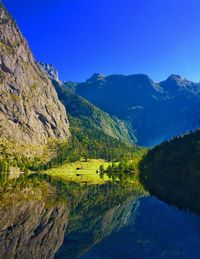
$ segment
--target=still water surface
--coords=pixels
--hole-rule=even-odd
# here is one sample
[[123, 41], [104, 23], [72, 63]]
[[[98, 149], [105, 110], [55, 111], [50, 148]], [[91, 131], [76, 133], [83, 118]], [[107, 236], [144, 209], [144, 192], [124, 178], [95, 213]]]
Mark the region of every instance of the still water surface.
[[37, 176], [33, 176], [1, 185], [0, 190], [0, 258], [17, 258], [24, 259], [28, 258], [39, 259], [54, 258], [58, 259], [65, 258], [99, 259], [132, 258], [140, 259], [141, 258], [153, 259], [160, 258], [177, 258], [200, 259], [200, 217], [191, 213], [182, 211], [172, 206], [166, 204], [153, 197], [143, 197], [136, 192], [125, 189], [120, 186], [109, 184], [102, 186], [96, 186], [80, 185], [72, 183], [66, 183], [47, 177], [44, 179]]

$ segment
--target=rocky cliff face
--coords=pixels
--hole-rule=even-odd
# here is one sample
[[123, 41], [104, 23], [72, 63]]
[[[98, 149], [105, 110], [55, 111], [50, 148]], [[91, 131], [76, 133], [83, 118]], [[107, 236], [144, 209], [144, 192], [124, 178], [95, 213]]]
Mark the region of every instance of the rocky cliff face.
[[30, 49], [26, 41], [15, 23], [2, 5], [0, 3], [0, 138], [7, 139], [16, 142], [21, 142], [31, 144], [45, 143], [48, 138], [57, 139], [65, 139], [70, 135], [68, 122], [65, 109], [58, 99], [57, 94], [51, 82], [35, 61]]

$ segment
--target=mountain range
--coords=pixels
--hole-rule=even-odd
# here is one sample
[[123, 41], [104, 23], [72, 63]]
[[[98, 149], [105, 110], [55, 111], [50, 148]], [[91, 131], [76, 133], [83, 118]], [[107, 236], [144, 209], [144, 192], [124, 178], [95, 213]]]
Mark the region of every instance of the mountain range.
[[95, 105], [108, 113], [112, 116], [115, 116], [131, 125], [131, 130], [130, 134], [134, 135], [137, 140], [137, 144], [147, 146], [153, 146], [178, 135], [197, 129], [200, 125], [200, 83], [194, 83], [188, 80], [184, 79], [177, 75], [172, 75], [166, 80], [158, 83], [150, 79], [147, 75], [141, 74], [131, 75], [127, 76], [123, 75], [117, 75], [105, 76], [101, 74], [95, 74], [84, 83], [77, 84], [74, 88], [75, 93], [85, 98]]
[[153, 146], [163, 141], [196, 129], [200, 127], [200, 83], [194, 83], [177, 75], [171, 75], [167, 80], [160, 82], [155, 82], [146, 75], [142, 74], [132, 75], [115, 75], [105, 76], [101, 74], [95, 74], [83, 83], [71, 82], [63, 82], [59, 80], [58, 73], [52, 65], [36, 62], [26, 40], [16, 24], [1, 3], [0, 14], [0, 121], [0, 138], [15, 142], [30, 144], [42, 144], [47, 143], [49, 139], [69, 140], [72, 131], [82, 129], [82, 135], [94, 131], [96, 135], [102, 134], [127, 145], [137, 144], [144, 146]]
[[59, 98], [65, 107], [68, 113], [70, 124], [71, 129], [76, 127], [78, 125], [88, 132], [91, 130], [93, 131], [97, 130], [103, 134], [107, 135], [128, 145], [134, 144], [136, 140], [132, 130], [131, 129], [131, 125], [127, 122], [119, 119], [115, 116], [110, 116], [110, 115], [94, 105], [86, 99], [75, 93], [73, 89], [76, 83], [68, 82], [62, 82], [58, 77], [58, 73], [55, 68], [51, 65], [40, 62], [39, 63], [41, 67], [51, 79], [54, 86], [57, 92]]
[[[136, 143], [143, 146], [153, 146], [167, 140], [190, 131], [194, 131], [200, 127], [200, 83], [194, 83], [177, 75], [172, 75], [164, 81], [158, 83], [150, 79], [147, 75], [139, 74], [126, 76], [122, 75], [117, 75], [105, 76], [101, 74], [95, 74], [84, 83], [68, 82], [62, 82], [57, 79], [58, 72], [54, 69], [55, 78], [50, 77], [53, 81], [59, 97], [62, 102], [65, 106], [70, 114], [83, 119], [87, 117], [94, 121], [94, 126], [101, 128], [107, 134], [117, 138], [126, 143]], [[52, 66], [43, 63], [42, 67], [49, 76], [52, 72]], [[63, 94], [65, 91], [65, 100], [63, 103]], [[99, 117], [99, 120], [94, 119]], [[116, 128], [120, 129], [117, 132]]]

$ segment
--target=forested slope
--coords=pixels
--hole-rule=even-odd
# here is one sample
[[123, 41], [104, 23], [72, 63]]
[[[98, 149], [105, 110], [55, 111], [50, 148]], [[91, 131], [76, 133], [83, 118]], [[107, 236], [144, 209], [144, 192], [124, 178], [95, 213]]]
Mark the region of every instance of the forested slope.
[[168, 142], [165, 142], [151, 150], [148, 153], [141, 163], [140, 168], [141, 173], [140, 178], [145, 187], [154, 195], [161, 199], [185, 209], [188, 209], [195, 212], [200, 213], [200, 130], [181, 137], [177, 137]]

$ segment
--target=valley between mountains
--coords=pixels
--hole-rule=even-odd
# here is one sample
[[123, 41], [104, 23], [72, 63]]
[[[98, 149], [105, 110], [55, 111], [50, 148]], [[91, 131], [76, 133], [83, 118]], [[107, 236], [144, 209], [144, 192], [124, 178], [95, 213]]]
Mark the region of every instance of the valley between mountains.
[[[67, 182], [96, 185], [103, 185], [107, 183], [120, 184], [125, 187], [132, 187], [145, 195], [150, 193], [168, 202], [196, 213], [200, 213], [200, 206], [190, 201], [196, 197], [200, 198], [198, 189], [200, 182], [198, 161], [200, 156], [200, 138], [198, 129], [200, 128], [200, 83], [194, 83], [178, 75], [171, 75], [165, 81], [159, 82], [154, 81], [144, 74], [128, 75], [110, 75], [94, 74], [84, 82], [71, 82], [59, 80], [59, 74], [53, 66], [46, 63], [36, 61], [26, 40], [12, 17], [1, 2], [0, 7], [0, 171], [3, 181], [38, 174], [44, 175]], [[59, 217], [63, 217], [61, 204], [61, 208]]]

